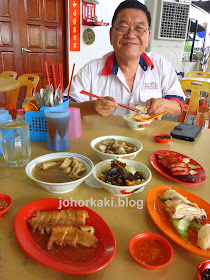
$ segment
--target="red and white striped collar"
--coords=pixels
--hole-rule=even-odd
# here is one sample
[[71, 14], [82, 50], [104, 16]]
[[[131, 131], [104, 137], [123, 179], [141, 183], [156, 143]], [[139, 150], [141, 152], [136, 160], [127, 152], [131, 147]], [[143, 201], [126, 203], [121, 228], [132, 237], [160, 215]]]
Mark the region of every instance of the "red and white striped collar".
[[[115, 52], [113, 52], [107, 57], [105, 65], [102, 71], [101, 75], [109, 75], [110, 73], [114, 73], [116, 76], [119, 67], [116, 60], [115, 56]], [[145, 52], [143, 52], [140, 58], [139, 64], [145, 72], [147, 70], [147, 66], [151, 65], [151, 71], [154, 67], [153, 62], [151, 60], [147, 55]]]

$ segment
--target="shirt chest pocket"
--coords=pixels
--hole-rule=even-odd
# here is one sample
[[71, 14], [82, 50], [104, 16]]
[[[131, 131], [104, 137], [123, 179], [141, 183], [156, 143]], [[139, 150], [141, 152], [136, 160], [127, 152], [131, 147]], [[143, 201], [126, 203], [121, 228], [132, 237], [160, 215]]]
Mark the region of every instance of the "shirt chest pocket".
[[142, 92], [140, 93], [141, 99], [144, 103], [145, 102], [149, 99], [152, 98], [162, 98], [162, 92], [160, 87], [157, 83], [153, 82], [151, 83], [144, 83], [144, 86]]

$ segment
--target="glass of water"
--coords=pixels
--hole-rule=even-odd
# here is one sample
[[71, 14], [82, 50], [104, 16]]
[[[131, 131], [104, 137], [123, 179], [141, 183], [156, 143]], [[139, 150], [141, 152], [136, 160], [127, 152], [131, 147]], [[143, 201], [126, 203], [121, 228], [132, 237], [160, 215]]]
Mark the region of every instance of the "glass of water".
[[30, 136], [28, 122], [26, 121], [16, 120], [12, 121], [12, 120], [0, 124], [0, 130], [2, 145], [2, 149], [4, 158], [7, 164], [13, 167], [19, 167], [23, 166], [29, 162], [31, 154]]

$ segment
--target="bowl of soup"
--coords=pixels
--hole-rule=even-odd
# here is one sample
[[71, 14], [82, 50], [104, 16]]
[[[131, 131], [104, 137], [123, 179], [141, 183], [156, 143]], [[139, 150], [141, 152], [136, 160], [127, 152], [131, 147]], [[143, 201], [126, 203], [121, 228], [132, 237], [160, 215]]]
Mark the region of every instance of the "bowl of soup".
[[152, 270], [162, 268], [166, 266], [171, 262], [173, 255], [173, 250], [170, 244], [166, 239], [161, 236], [154, 233], [146, 232], [142, 232], [132, 237], [129, 243], [129, 250], [131, 255], [136, 262], [144, 268]]
[[93, 139], [90, 144], [92, 149], [94, 150], [97, 155], [101, 160], [112, 159], [116, 158], [117, 159], [132, 159], [136, 157], [138, 153], [142, 150], [143, 146], [139, 141], [133, 138], [122, 136], [110, 135], [112, 136], [104, 136]]
[[25, 171], [29, 178], [31, 179], [44, 189], [52, 193], [65, 193], [69, 192], [73, 190], [77, 187], [92, 173], [94, 165], [90, 159], [82, 155], [78, 154], [65, 152], [59, 153], [54, 153], [41, 156], [36, 158], [28, 163], [25, 169]]

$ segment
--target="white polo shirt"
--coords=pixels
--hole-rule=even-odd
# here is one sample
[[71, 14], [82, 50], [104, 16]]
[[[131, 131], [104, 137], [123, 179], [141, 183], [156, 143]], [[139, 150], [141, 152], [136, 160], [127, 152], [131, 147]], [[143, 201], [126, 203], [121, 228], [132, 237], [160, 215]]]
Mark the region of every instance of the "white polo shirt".
[[[72, 81], [70, 96], [71, 100], [78, 102], [90, 101], [96, 99], [80, 93], [81, 90], [87, 91], [102, 97], [109, 96], [115, 98], [116, 102], [131, 106], [137, 104], [145, 106], [147, 100], [151, 98], [164, 98], [174, 100], [178, 102], [183, 109], [183, 107], [185, 96], [183, 92], [174, 69], [167, 60], [155, 53], [150, 53], [146, 54], [145, 52], [141, 55], [134, 82], [132, 92], [128, 88], [125, 78], [119, 66], [118, 66], [114, 52], [112, 52], [102, 57], [102, 58], [91, 61], [80, 69], [77, 75], [75, 75]], [[129, 113], [127, 109], [117, 106], [110, 115], [121, 115]], [[68, 87], [67, 87], [63, 95], [67, 95]]]

